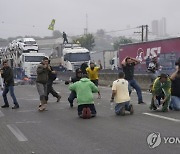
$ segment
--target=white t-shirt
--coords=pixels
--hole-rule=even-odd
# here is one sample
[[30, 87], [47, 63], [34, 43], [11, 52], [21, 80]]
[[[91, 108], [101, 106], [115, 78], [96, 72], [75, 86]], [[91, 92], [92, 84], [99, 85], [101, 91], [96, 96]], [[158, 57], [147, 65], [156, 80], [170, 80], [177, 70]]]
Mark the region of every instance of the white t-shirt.
[[115, 81], [114, 81], [112, 86], [112, 90], [115, 90], [116, 91], [115, 100], [116, 103], [121, 103], [125, 102], [130, 101], [130, 98], [128, 88], [128, 81], [124, 79], [119, 79]]

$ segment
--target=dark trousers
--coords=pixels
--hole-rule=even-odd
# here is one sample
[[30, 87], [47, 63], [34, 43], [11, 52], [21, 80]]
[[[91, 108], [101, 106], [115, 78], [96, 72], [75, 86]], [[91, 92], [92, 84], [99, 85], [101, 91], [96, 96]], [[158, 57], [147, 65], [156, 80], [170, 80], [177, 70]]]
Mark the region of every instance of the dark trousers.
[[96, 111], [95, 106], [94, 104], [84, 104], [82, 105], [78, 105], [78, 114], [79, 116], [82, 115], [83, 108], [90, 108], [91, 112], [91, 114], [96, 115]]
[[48, 99], [48, 95], [51, 93], [54, 97], [58, 98], [59, 96], [59, 94], [54, 90], [53, 85], [53, 81], [48, 81], [47, 86], [47, 101]]
[[75, 91], [71, 91], [70, 96], [69, 94], [68, 100], [70, 104], [73, 104], [74, 99], [77, 98], [76, 93]]
[[13, 100], [13, 103], [16, 105], [18, 105], [18, 103], [14, 93], [14, 86], [5, 86], [3, 91], [3, 95], [2, 93], [5, 105], [9, 105], [7, 97], [7, 94], [10, 90], [10, 94]]

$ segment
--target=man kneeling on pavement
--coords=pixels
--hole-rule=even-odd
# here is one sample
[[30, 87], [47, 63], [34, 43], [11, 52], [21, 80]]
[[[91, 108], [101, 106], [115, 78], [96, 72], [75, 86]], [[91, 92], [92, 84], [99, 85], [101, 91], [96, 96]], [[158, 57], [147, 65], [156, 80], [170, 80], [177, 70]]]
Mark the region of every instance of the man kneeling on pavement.
[[167, 74], [162, 74], [154, 81], [152, 91], [152, 98], [150, 108], [152, 110], [157, 110], [162, 103], [162, 112], [166, 112], [168, 111], [169, 103], [170, 105], [171, 91], [171, 81]]
[[80, 80], [80, 81], [75, 82], [75, 83], [70, 85], [69, 88], [71, 91], [75, 91], [77, 96], [78, 109], [78, 113], [79, 117], [86, 119], [86, 118], [88, 119], [96, 116], [96, 109], [95, 109], [93, 97], [93, 93], [98, 93], [99, 89], [98, 91], [97, 85], [96, 87], [95, 84], [88, 79], [87, 74], [84, 74]]
[[113, 102], [115, 98], [115, 103], [116, 103], [115, 107], [115, 111], [116, 115], [125, 115], [125, 110], [130, 112], [130, 114], [133, 114], [133, 108], [132, 104], [130, 104], [129, 88], [127, 87], [129, 86], [128, 81], [124, 79], [125, 75], [123, 72], [120, 72], [118, 76], [119, 78], [119, 79], [113, 82], [112, 89], [112, 93], [111, 102]]

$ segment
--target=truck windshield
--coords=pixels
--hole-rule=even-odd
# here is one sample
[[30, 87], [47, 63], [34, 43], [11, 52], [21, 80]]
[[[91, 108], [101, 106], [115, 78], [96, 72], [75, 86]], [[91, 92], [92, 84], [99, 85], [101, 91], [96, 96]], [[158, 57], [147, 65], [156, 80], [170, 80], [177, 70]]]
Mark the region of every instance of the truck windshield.
[[25, 62], [41, 62], [44, 57], [45, 56], [25, 56]]
[[86, 53], [69, 53], [64, 56], [64, 60], [67, 60], [71, 62], [87, 61], [91, 60], [90, 59], [90, 55], [89, 52]]

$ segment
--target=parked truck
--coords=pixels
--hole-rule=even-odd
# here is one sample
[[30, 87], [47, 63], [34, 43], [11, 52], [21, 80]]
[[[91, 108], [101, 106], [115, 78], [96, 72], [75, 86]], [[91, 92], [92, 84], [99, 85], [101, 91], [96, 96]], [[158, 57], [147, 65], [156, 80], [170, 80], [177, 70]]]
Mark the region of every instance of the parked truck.
[[90, 54], [89, 50], [83, 47], [82, 47], [78, 44], [61, 44], [56, 47], [57, 53], [58, 54], [54, 57], [51, 57], [50, 55], [51, 63], [54, 67], [55, 66], [63, 65], [67, 71], [75, 71], [75, 69], [80, 67], [82, 63], [87, 62], [85, 63], [89, 63], [90, 59]]
[[172, 38], [160, 40], [151, 41], [139, 43], [135, 43], [123, 45], [120, 46], [119, 54], [118, 55], [119, 59], [119, 63], [121, 63], [124, 58], [128, 56], [138, 59], [141, 63], [137, 67], [136, 69], [145, 70], [147, 69], [146, 64], [148, 59], [152, 59], [153, 57], [157, 57], [158, 59], [158, 61], [163, 71], [168, 71], [172, 72], [175, 67], [175, 62], [180, 56], [180, 37], [176, 37], [178, 38]]

